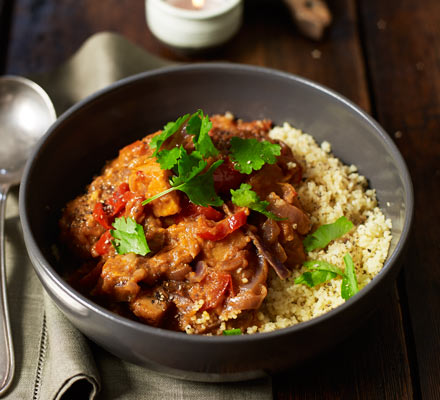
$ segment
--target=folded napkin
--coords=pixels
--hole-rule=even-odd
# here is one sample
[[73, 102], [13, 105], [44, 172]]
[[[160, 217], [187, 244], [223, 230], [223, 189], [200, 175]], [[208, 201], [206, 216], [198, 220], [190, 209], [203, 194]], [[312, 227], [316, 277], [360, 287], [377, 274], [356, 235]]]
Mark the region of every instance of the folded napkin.
[[[25, 249], [18, 213], [18, 189], [14, 188], [8, 196], [5, 228], [6, 248], [7, 287], [16, 362], [15, 378], [4, 398], [41, 400], [64, 399], [153, 399], [253, 399], [260, 400], [272, 399], [272, 390], [270, 378], [242, 383], [209, 384], [183, 381], [163, 376], [115, 357], [91, 342], [72, 326], [44, 291], [34, 272]], [[104, 32], [93, 36], [62, 66], [51, 74], [31, 77], [45, 89], [52, 99], [59, 114], [81, 99], [119, 79], [145, 70], [163, 67], [169, 63], [148, 53], [116, 34]]]

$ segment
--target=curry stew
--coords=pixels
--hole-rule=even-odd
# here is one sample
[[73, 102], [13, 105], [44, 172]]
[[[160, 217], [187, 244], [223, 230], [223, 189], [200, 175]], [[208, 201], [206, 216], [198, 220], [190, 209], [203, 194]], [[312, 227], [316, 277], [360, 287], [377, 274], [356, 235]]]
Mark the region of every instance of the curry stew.
[[[266, 296], [268, 272], [271, 268], [283, 279], [306, 258], [302, 241], [310, 229], [310, 219], [302, 209], [295, 187], [301, 180], [302, 172], [289, 147], [283, 143], [269, 138], [268, 134], [272, 124], [267, 120], [244, 122], [227, 115], [211, 116], [212, 127], [208, 133], [219, 152], [210, 162], [220, 159], [224, 161], [213, 173], [215, 191], [224, 201], [223, 205], [203, 207], [190, 202], [186, 194], [180, 191], [172, 191], [145, 205], [145, 200], [169, 188], [172, 171], [161, 168], [150, 146], [151, 139], [162, 131], [154, 133], [123, 148], [117, 158], [107, 163], [99, 176], [95, 177], [84, 193], [67, 204], [60, 220], [61, 239], [79, 267], [67, 278], [73, 286], [96, 302], [118, 314], [153, 326], [190, 333], [216, 335], [228, 330], [258, 325], [257, 312]], [[228, 155], [231, 137], [252, 138], [280, 144], [280, 154], [273, 164], [267, 164], [249, 174], [240, 173]], [[129, 252], [122, 254], [115, 249], [112, 231], [115, 218], [130, 218], [142, 227], [150, 250], [146, 256]], [[269, 218], [263, 214], [232, 203], [228, 196], [230, 190], [239, 188], [243, 183], [249, 184], [262, 201], [268, 201], [267, 210], [278, 218]], [[170, 148], [181, 146], [189, 153], [194, 150], [194, 142], [184, 123], [177, 133], [165, 141], [164, 146]]]

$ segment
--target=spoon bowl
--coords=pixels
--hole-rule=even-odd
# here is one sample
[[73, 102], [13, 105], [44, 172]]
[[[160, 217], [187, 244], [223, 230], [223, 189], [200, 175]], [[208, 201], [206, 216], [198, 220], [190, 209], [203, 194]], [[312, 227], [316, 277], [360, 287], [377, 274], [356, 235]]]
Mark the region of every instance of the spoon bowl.
[[0, 395], [7, 390], [12, 381], [14, 370], [14, 357], [6, 294], [4, 244], [4, 227], [6, 196], [10, 187], [19, 183], [26, 162], [32, 149], [36, 143], [56, 119], [55, 110], [49, 97], [43, 89], [35, 83], [23, 77], [11, 76], [0, 77], [0, 268]]
[[18, 184], [26, 161], [32, 148], [56, 118], [55, 110], [49, 97], [39, 85], [23, 77], [11, 76], [0, 77], [0, 172], [0, 183]]

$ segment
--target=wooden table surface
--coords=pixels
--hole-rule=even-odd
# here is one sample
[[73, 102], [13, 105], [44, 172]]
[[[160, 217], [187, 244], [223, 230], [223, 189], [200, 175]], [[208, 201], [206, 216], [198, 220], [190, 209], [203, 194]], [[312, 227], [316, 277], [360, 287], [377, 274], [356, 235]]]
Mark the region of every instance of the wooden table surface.
[[322, 42], [314, 42], [301, 36], [295, 28], [284, 4], [278, 0], [245, 0], [244, 25], [236, 38], [215, 54], [191, 58], [177, 55], [156, 40], [146, 26], [143, 0], [0, 0], [0, 73], [26, 75], [50, 71], [70, 57], [91, 34], [104, 30], [118, 32], [152, 53], [167, 59], [185, 61], [223, 60], [271, 67], [306, 77], [340, 92], [376, 118], [396, 143], [407, 163], [413, 180], [416, 204], [414, 227], [402, 271], [388, 299], [365, 326], [336, 348], [310, 363], [275, 376], [273, 381], [274, 399], [313, 399], [440, 399], [440, 217], [440, 0], [330, 0], [330, 7], [335, 19]]

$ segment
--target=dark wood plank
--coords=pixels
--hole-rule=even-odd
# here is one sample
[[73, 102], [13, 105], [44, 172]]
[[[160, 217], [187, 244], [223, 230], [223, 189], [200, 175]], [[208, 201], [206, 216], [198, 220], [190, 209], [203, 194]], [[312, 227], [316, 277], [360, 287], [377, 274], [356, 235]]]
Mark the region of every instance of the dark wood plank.
[[5, 66], [6, 62], [7, 52], [9, 37], [9, 32], [12, 12], [13, 0], [0, 0], [0, 75], [5, 71]]
[[90, 0], [64, 0], [60, 2], [45, 0], [16, 0], [15, 15], [11, 38], [9, 61], [7, 67], [9, 72], [18, 74], [46, 72], [63, 62], [92, 34], [104, 30], [119, 32], [127, 38], [155, 54], [169, 59], [184, 61], [225, 60], [250, 64], [263, 65], [294, 73], [319, 82], [341, 93], [368, 111], [369, 103], [365, 82], [365, 73], [359, 46], [356, 42], [357, 36], [353, 1], [339, 0], [333, 2], [334, 13], [338, 16], [337, 21], [322, 42], [316, 43], [303, 37], [296, 31], [288, 10], [281, 1], [267, 0], [246, 0], [244, 25], [240, 33], [228, 44], [213, 54], [194, 57], [187, 57], [175, 53], [157, 41], [146, 26], [144, 6], [144, 0], [108, 0], [101, 2]]
[[392, 300], [374, 314], [370, 320], [351, 337], [318, 359], [276, 376], [274, 380], [274, 386], [277, 390], [277, 398], [281, 400], [286, 399], [302, 400], [321, 399], [413, 399], [413, 393], [410, 379], [408, 379], [408, 368], [406, 361], [404, 337], [400, 320], [394, 317], [400, 313], [396, 290], [389, 296]]
[[408, 295], [410, 318], [414, 334], [418, 364], [421, 392], [424, 399], [440, 399], [440, 372], [440, 269], [438, 260], [439, 250], [438, 240], [439, 234], [440, 209], [438, 199], [440, 195], [440, 137], [440, 51], [440, 2], [436, 0], [416, 1], [406, 0], [359, 2], [363, 18], [371, 77], [378, 119], [393, 136], [407, 163], [413, 180], [416, 204], [415, 218], [412, 239], [405, 265], [406, 291]]
[[[280, 0], [246, 0], [244, 24], [239, 34], [229, 43], [214, 53], [190, 57], [175, 53], [158, 42], [146, 27], [144, 12], [144, 0], [108, 0], [101, 2], [90, 0], [15, 0], [16, 4], [7, 65], [9, 73], [28, 74], [50, 71], [69, 57], [91, 34], [104, 30], [117, 31], [154, 54], [173, 60], [187, 61], [222, 60], [267, 66], [293, 73], [312, 79], [341, 93], [366, 110], [371, 110], [362, 51], [359, 39], [355, 0], [333, 0], [331, 4], [335, 19], [331, 28], [322, 42], [317, 43], [304, 38], [295, 29], [287, 9]], [[372, 318], [368, 325], [343, 344], [313, 363], [278, 376], [274, 380], [274, 395], [279, 398], [380, 398], [412, 398], [412, 389], [399, 303], [395, 294], [390, 296], [389, 303]]]
[[360, 46], [358, 42], [356, 15], [353, 0], [336, 0], [331, 2], [332, 11], [335, 17], [334, 22], [322, 41], [316, 42], [303, 37], [296, 29], [287, 8], [283, 3], [271, 0], [248, 0], [246, 4], [245, 26], [240, 34], [230, 45], [226, 54], [231, 61], [267, 66], [299, 75], [318, 82], [338, 91], [367, 111], [370, 107], [365, 77], [365, 73]]
[[140, 44], [145, 44], [151, 41], [145, 24], [144, 0], [107, 0], [103, 1], [83, 0], [65, 0], [61, 1], [41, 0], [16, 0], [13, 25], [11, 34], [10, 47], [7, 67], [9, 72], [19, 74], [44, 72], [49, 71], [64, 61], [79, 48], [82, 43], [93, 33], [105, 30], [122, 33], [128, 38]]

